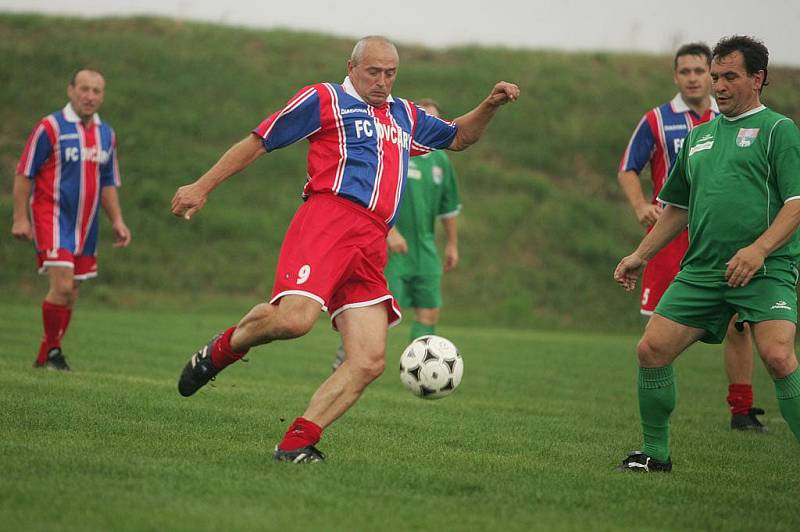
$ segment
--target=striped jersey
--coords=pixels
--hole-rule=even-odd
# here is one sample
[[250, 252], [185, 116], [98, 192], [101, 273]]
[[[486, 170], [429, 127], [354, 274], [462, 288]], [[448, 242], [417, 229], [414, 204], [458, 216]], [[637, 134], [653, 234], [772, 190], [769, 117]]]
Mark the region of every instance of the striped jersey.
[[307, 178], [302, 197], [320, 193], [334, 193], [365, 207], [390, 227], [395, 223], [403, 197], [410, 156], [420, 155], [449, 146], [458, 131], [455, 124], [431, 116], [408, 100], [389, 96], [385, 104], [379, 107], [368, 104], [358, 94], [348, 77], [342, 84], [322, 83], [303, 88], [281, 109], [272, 114], [252, 131], [261, 138], [266, 151], [271, 151], [307, 138], [310, 143], [307, 160]]
[[672, 100], [648, 111], [640, 120], [631, 138], [620, 162], [619, 171], [633, 171], [640, 175], [649, 161], [653, 186], [652, 202], [655, 203], [658, 195], [666, 180], [687, 135], [695, 126], [710, 121], [719, 114], [716, 102], [712, 97], [711, 107], [703, 116], [699, 116], [691, 110], [679, 93]]
[[120, 178], [116, 154], [116, 141], [114, 131], [95, 114], [92, 123], [86, 127], [68, 102], [64, 108], [41, 119], [29, 137], [17, 167], [17, 174], [31, 178], [34, 184], [30, 202], [36, 248], [41, 251], [69, 250], [73, 255], [95, 255], [98, 231], [98, 213], [101, 189], [106, 186], [120, 186]]

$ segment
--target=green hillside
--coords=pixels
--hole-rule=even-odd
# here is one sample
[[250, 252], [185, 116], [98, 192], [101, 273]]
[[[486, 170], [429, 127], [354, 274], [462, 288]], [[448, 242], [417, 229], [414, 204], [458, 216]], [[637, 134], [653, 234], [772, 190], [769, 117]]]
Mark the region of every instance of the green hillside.
[[[127, 251], [112, 250], [106, 224], [100, 252], [101, 278], [84, 291], [85, 296], [126, 305], [143, 305], [150, 299], [242, 307], [268, 293], [283, 232], [296, 206], [305, 176], [305, 148], [299, 145], [269, 155], [216, 191], [204, 211], [189, 224], [173, 218], [168, 209], [176, 187], [196, 179], [231, 144], [239, 139], [304, 84], [342, 80], [352, 41], [312, 34], [248, 30], [146, 18], [92, 21], [0, 14], [0, 161], [3, 171], [0, 194], [0, 292], [4, 301], [42, 296], [45, 284], [33, 272], [34, 256], [28, 245], [10, 240], [11, 186], [15, 165], [28, 132], [40, 117], [64, 105], [67, 79], [75, 67], [88, 64], [105, 72], [107, 80], [106, 102], [100, 114], [116, 128], [123, 176], [122, 203], [135, 240]], [[618, 157], [643, 110], [672, 97], [671, 58], [656, 56], [541, 52], [463, 47], [438, 51], [400, 44], [401, 66], [394, 93], [414, 99], [430, 96], [442, 102], [446, 116], [453, 117], [471, 109], [500, 78], [518, 83], [524, 94], [517, 104], [501, 113], [479, 145], [453, 157], [461, 182], [464, 210], [460, 219], [462, 264], [457, 272], [445, 277], [445, 322], [466, 324], [487, 322], [518, 327], [638, 328], [637, 297], [619, 290], [610, 279], [614, 265], [637, 241], [641, 233], [617, 190], [615, 176]], [[775, 109], [800, 120], [800, 70], [774, 68], [764, 100]]]

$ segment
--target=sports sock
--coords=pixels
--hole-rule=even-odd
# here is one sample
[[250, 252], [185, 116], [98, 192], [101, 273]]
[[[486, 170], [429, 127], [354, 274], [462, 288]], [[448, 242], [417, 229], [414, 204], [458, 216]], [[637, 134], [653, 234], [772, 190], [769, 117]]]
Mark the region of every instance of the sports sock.
[[232, 326], [223, 333], [217, 341], [213, 344], [211, 352], [211, 361], [216, 369], [221, 370], [245, 356], [249, 350], [248, 349], [241, 353], [235, 352], [231, 347], [230, 342], [232, 334], [236, 330], [236, 326]]
[[310, 445], [314, 445], [319, 442], [323, 429], [311, 421], [299, 416], [289, 427], [278, 447], [282, 450], [287, 451], [293, 451]]
[[50, 350], [56, 347], [60, 347], [61, 341], [68, 325], [71, 315], [71, 309], [65, 305], [58, 305], [44, 300], [42, 304], [42, 316], [44, 333], [37, 358], [37, 362], [42, 366], [47, 360], [47, 355]]
[[784, 378], [774, 380], [780, 411], [796, 438], [800, 441], [800, 370], [796, 369], [793, 373]]
[[638, 377], [638, 396], [644, 444], [643, 452], [660, 461], [667, 461], [669, 457], [669, 419], [676, 402], [676, 390], [674, 370], [671, 364], [665, 367], [653, 368], [639, 368]]
[[435, 325], [426, 325], [419, 322], [415, 320], [412, 322], [410, 334], [410, 342], [421, 336], [429, 335], [434, 334], [435, 330]]
[[732, 415], [747, 415], [752, 407], [753, 401], [753, 397], [752, 386], [749, 384], [729, 384], [728, 391], [727, 401], [729, 405]]

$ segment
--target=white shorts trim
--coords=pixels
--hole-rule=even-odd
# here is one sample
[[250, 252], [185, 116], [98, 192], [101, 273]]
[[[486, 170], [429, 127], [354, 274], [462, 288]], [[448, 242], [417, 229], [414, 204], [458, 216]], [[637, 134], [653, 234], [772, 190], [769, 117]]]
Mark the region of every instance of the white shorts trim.
[[43, 261], [42, 265], [38, 271], [41, 275], [46, 272], [48, 267], [66, 267], [74, 269], [74, 263], [67, 261]]
[[640, 314], [644, 316], [652, 316], [654, 313], [654, 311], [644, 310], [645, 309], [640, 309]]
[[97, 277], [97, 272], [91, 272], [87, 273], [78, 275], [74, 275], [74, 279], [80, 281], [81, 281]]
[[338, 330], [335, 325], [335, 318], [341, 313], [346, 310], [354, 308], [361, 308], [375, 305], [383, 302], [387, 300], [392, 300], [392, 308], [396, 313], [397, 317], [389, 322], [388, 327], [393, 327], [400, 323], [402, 319], [402, 315], [399, 309], [396, 305], [396, 301], [391, 294], [388, 294], [369, 301], [352, 303], [344, 305], [336, 310], [331, 316], [331, 323], [334, 330]]
[[275, 295], [268, 303], [273, 304], [280, 299], [285, 296], [290, 295], [297, 295], [309, 298], [317, 302], [322, 306], [321, 310], [327, 313], [328, 309], [324, 300], [317, 295], [306, 291], [294, 290], [286, 290]]

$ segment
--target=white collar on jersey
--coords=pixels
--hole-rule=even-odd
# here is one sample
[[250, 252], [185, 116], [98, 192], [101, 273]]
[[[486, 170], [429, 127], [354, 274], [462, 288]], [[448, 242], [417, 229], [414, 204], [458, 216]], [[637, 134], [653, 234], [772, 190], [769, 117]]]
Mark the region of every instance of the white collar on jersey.
[[[691, 111], [691, 109], [686, 103], [679, 91], [670, 103], [672, 109], [675, 113], [679, 113]], [[719, 109], [716, 101], [713, 97], [709, 96], [711, 103], [710, 109], [719, 115]]]
[[[66, 120], [74, 123], [81, 122], [81, 120], [69, 102], [68, 102], [63, 109], [63, 113]], [[96, 113], [94, 113], [93, 118], [94, 123], [99, 125], [101, 122], [99, 115]]]
[[[366, 103], [363, 99], [357, 92], [349, 77], [347, 75], [342, 83], [342, 85], [346, 93], [360, 101]], [[387, 98], [387, 103], [393, 103], [394, 100], [391, 94]]]
[[724, 118], [729, 121], [736, 121], [755, 114], [765, 109], [766, 108], [763, 104], [759, 105], [759, 106], [734, 117], [730, 117], [723, 115]]

